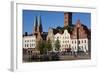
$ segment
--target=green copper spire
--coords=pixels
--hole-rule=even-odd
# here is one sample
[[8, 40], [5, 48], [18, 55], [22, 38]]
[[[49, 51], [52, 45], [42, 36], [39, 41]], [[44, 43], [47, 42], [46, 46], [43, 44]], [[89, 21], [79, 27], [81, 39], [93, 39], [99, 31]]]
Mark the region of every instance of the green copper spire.
[[37, 31], [37, 27], [38, 25], [37, 20], [37, 16], [35, 16], [34, 21], [34, 31]]
[[42, 32], [42, 27], [41, 16], [38, 16], [38, 21], [39, 31]]

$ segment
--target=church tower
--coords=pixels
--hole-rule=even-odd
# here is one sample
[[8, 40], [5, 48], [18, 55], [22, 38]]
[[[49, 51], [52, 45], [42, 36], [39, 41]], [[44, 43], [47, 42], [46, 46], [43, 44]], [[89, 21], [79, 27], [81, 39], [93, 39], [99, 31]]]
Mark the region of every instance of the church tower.
[[41, 16], [36, 17], [38, 16], [36, 16], [34, 19], [34, 27], [33, 34], [38, 35], [39, 32], [41, 34], [43, 32], [42, 29], [43, 31], [42, 27]]
[[70, 12], [65, 12], [64, 15], [64, 27], [65, 27], [72, 24], [72, 13]]
[[37, 33], [37, 28], [38, 24], [37, 19], [37, 15], [34, 19], [34, 25], [33, 29], [34, 27], [33, 34], [35, 34]]
[[34, 28], [33, 35], [37, 36], [36, 37], [36, 39], [37, 45], [39, 41], [43, 39], [42, 38], [41, 36], [43, 31], [42, 32], [42, 27], [41, 16], [36, 17], [38, 16], [36, 16], [34, 20]]
[[40, 34], [43, 32], [42, 29], [43, 31], [42, 27], [41, 16], [38, 16], [38, 21], [37, 32], [40, 32]]

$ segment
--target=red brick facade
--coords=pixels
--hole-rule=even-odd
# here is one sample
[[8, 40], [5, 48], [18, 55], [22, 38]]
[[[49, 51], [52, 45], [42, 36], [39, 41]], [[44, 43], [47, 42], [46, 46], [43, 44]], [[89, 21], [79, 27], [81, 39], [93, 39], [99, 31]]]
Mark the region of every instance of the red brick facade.
[[74, 39], [79, 39], [88, 38], [89, 35], [90, 37], [89, 31], [87, 27], [83, 25], [82, 24], [80, 21], [81, 20], [78, 20], [71, 34], [71, 38]]

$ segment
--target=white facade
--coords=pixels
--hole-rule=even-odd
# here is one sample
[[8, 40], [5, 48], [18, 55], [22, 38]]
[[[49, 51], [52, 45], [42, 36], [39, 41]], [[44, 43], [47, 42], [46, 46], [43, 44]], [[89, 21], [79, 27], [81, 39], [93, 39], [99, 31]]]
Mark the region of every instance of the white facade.
[[61, 45], [60, 50], [60, 51], [64, 51], [68, 48], [70, 48], [70, 44], [71, 38], [70, 40], [70, 35], [67, 30], [66, 31], [65, 29], [63, 34], [57, 33], [55, 36], [55, 41], [58, 39], [60, 42], [60, 47]]
[[66, 31], [65, 29], [63, 34], [58, 33], [55, 35], [55, 39], [54, 40], [56, 41], [58, 39], [60, 43], [60, 51], [64, 51], [69, 48], [71, 48], [71, 51], [77, 52], [78, 50], [86, 52], [88, 51], [88, 39], [87, 38], [79, 39], [72, 39], [71, 40], [70, 35], [67, 30]]
[[73, 51], [77, 52], [79, 48], [80, 52], [81, 51], [87, 52], [88, 50], [88, 39], [86, 38], [82, 39], [71, 39], [71, 47], [72, 51]]
[[[65, 29], [63, 34], [58, 33], [54, 35], [53, 32], [53, 30], [50, 30], [47, 37], [47, 40], [50, 39], [52, 44], [53, 50], [54, 51], [56, 51], [55, 45], [55, 41], [58, 39], [60, 43], [60, 51], [65, 51], [69, 48], [71, 48], [71, 51], [76, 52], [79, 50], [86, 52], [89, 50], [88, 47], [89, 46], [88, 42], [88, 38], [78, 39], [72, 39], [71, 40], [70, 35], [67, 30], [66, 31]], [[26, 49], [31, 48], [35, 48], [36, 46], [36, 36], [24, 36], [23, 39], [23, 48]]]
[[72, 51], [77, 52], [78, 51], [77, 47], [78, 49], [77, 39], [71, 39], [71, 47]]
[[35, 48], [36, 46], [36, 36], [24, 36], [23, 39], [23, 48], [26, 49], [31, 48]]

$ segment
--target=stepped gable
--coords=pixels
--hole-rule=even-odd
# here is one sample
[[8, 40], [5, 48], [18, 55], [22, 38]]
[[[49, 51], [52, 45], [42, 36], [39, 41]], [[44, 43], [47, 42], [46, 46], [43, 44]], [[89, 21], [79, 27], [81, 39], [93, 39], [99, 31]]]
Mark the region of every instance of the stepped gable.
[[86, 27], [88, 26], [86, 26], [79, 21], [81, 20], [78, 20], [75, 27], [74, 27], [72, 32], [71, 33], [71, 38], [73, 39], [77, 39], [90, 38], [90, 32], [88, 28]]

